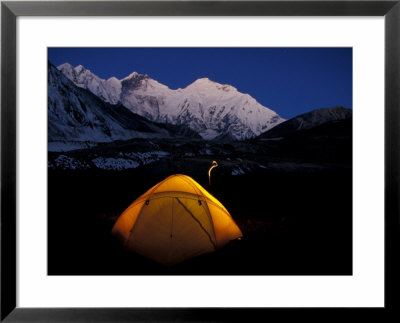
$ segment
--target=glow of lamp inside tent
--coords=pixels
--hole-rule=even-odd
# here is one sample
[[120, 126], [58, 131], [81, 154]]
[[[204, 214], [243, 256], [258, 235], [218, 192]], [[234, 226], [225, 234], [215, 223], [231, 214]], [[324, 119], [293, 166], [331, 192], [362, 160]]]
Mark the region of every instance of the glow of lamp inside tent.
[[209, 185], [211, 185], [211, 170], [219, 165], [218, 164], [216, 161], [213, 161], [211, 166], [208, 172], [209, 180]]

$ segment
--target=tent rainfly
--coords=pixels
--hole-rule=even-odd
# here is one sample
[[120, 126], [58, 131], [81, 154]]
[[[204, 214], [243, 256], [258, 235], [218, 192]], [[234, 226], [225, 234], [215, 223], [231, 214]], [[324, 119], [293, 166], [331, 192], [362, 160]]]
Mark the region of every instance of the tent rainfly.
[[205, 253], [212, 252], [225, 245], [231, 240], [242, 237], [242, 233], [225, 207], [199, 184], [189, 176], [179, 174], [168, 177], [150, 189], [134, 201], [120, 216], [114, 225], [112, 232], [126, 248], [165, 265], [172, 266], [187, 259], [195, 257]]

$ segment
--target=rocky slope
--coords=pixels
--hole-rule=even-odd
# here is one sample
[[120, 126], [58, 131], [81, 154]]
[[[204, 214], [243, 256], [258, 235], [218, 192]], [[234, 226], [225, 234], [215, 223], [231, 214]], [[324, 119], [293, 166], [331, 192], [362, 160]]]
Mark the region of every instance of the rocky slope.
[[341, 107], [333, 107], [331, 108], [325, 108], [317, 109], [290, 119], [278, 125], [274, 128], [265, 132], [258, 137], [261, 138], [274, 138], [285, 137], [289, 135], [293, 134], [299, 131], [304, 130], [310, 129], [332, 122], [348, 119], [352, 117], [352, 109]]

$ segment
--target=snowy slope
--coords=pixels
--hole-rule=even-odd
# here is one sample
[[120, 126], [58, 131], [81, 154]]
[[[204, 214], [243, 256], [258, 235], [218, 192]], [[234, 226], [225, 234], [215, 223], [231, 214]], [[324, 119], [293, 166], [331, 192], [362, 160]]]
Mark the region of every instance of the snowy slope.
[[134, 72], [121, 80], [113, 78], [113, 87], [108, 80], [103, 80], [81, 66], [73, 67], [67, 63], [58, 67], [66, 76], [76, 84], [89, 90], [107, 102], [114, 103], [119, 101], [131, 111], [154, 121], [179, 125], [186, 125], [206, 139], [213, 139], [217, 137], [222, 137], [240, 140], [251, 138], [256, 136], [284, 121], [277, 113], [263, 106], [248, 94], [241, 93], [234, 87], [217, 83], [205, 78], [199, 79], [185, 88], [173, 90], [146, 75]]
[[53, 147], [57, 150], [63, 150], [60, 146], [69, 148], [77, 146], [72, 142], [84, 142], [88, 143], [99, 142], [109, 142], [117, 140], [125, 140], [135, 138], [166, 138], [178, 136], [196, 136], [196, 134], [185, 127], [173, 126], [154, 123], [141, 116], [135, 114], [120, 104], [115, 105], [105, 102], [88, 90], [78, 87], [53, 66], [49, 63], [48, 68], [48, 134], [49, 148]]
[[117, 78], [113, 77], [107, 80], [102, 79], [97, 76], [90, 71], [86, 69], [81, 65], [74, 67], [68, 63], [65, 63], [57, 67], [66, 77], [72, 81], [78, 86], [89, 90], [98, 96], [103, 100], [110, 103], [114, 104], [118, 103], [121, 91], [121, 82]]

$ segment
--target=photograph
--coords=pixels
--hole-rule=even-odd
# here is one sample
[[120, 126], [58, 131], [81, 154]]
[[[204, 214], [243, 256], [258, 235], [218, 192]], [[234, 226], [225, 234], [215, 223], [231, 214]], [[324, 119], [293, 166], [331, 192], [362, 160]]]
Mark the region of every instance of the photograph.
[[47, 47], [47, 275], [353, 275], [353, 47], [70, 47]]

